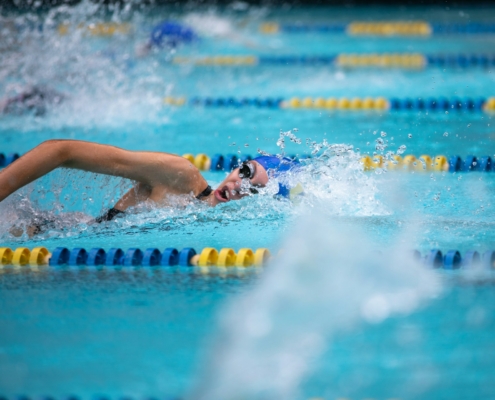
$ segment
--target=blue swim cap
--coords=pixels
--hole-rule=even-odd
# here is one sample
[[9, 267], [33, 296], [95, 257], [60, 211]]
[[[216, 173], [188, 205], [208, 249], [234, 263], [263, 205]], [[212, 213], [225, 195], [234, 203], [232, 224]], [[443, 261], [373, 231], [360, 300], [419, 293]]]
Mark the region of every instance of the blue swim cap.
[[[299, 161], [285, 157], [281, 158], [274, 156], [259, 156], [252, 160], [257, 162], [264, 167], [266, 171], [273, 170], [272, 176], [277, 176], [292, 169], [297, 166], [300, 165]], [[279, 192], [275, 195], [282, 196], [287, 198], [291, 197], [291, 192], [292, 188], [285, 184], [279, 183]], [[303, 190], [299, 190], [298, 193], [299, 193]]]
[[175, 47], [181, 43], [189, 43], [197, 39], [195, 32], [190, 28], [173, 21], [163, 21], [163, 22], [155, 26], [152, 31], [150, 39], [150, 43], [155, 46], [160, 47], [164, 46]]

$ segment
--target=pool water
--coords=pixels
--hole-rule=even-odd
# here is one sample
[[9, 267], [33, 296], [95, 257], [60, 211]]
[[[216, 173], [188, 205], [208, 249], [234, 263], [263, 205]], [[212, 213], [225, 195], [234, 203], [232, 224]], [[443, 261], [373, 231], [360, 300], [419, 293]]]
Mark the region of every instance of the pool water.
[[[411, 262], [410, 251], [434, 249], [484, 252], [493, 249], [495, 178], [490, 172], [361, 171], [360, 155], [393, 153], [495, 157], [493, 114], [473, 111], [367, 111], [241, 107], [168, 106], [162, 101], [165, 96], [241, 98], [368, 97], [492, 97], [495, 77], [491, 67], [450, 68], [427, 67], [418, 70], [289, 65], [231, 66], [176, 65], [170, 62], [173, 56], [250, 55], [329, 55], [341, 53], [403, 52], [429, 54], [490, 54], [495, 35], [434, 35], [427, 37], [351, 37], [343, 33], [259, 33], [261, 22], [296, 23], [402, 20], [461, 23], [491, 21], [495, 9], [399, 9], [281, 8], [248, 7], [240, 2], [224, 9], [183, 9], [123, 10], [105, 14], [96, 6], [83, 3], [75, 7], [54, 9], [48, 14], [3, 17], [0, 69], [0, 92], [9, 97], [28, 85], [47, 85], [65, 94], [66, 100], [43, 115], [0, 115], [1, 151], [24, 153], [48, 138], [96, 141], [129, 149], [187, 153], [255, 155], [260, 151], [308, 156], [319, 143], [323, 146], [298, 176], [307, 192], [298, 204], [258, 195], [210, 209], [194, 203], [186, 208], [156, 209], [142, 208], [102, 225], [87, 223], [113, 205], [131, 183], [119, 179], [66, 170], [54, 171], [1, 203], [1, 247], [132, 248], [270, 248], [276, 260], [265, 268], [51, 268], [0, 268], [0, 395], [56, 396], [171, 396], [200, 399], [296, 399], [315, 398], [488, 399], [495, 397], [493, 332], [495, 327], [494, 271], [432, 271]], [[169, 17], [193, 26], [202, 37], [198, 42], [137, 57], [135, 49], [145, 41], [154, 24]], [[74, 27], [81, 22], [111, 20], [131, 22], [133, 29], [129, 35], [92, 36], [77, 28], [62, 37], [55, 28], [63, 21]], [[33, 237], [11, 235], [11, 226], [24, 226], [39, 217], [55, 220], [50, 229]], [[277, 145], [281, 133], [291, 131], [302, 143], [286, 141], [284, 149]], [[203, 174], [212, 186], [221, 182], [226, 173], [208, 171]], [[332, 144], [352, 145], [342, 155]]]

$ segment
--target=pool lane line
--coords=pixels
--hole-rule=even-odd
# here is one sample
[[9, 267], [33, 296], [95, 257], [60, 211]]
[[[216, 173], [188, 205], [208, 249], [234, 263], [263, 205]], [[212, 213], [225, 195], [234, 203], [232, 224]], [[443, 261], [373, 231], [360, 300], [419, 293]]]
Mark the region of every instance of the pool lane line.
[[102, 248], [96, 247], [89, 250], [82, 248], [69, 249], [64, 247], [56, 247], [51, 253], [46, 247], [37, 247], [31, 250], [26, 247], [20, 247], [13, 250], [3, 246], [0, 250], [0, 266], [12, 265], [17, 267], [46, 265], [53, 266], [116, 266], [131, 267], [135, 266], [154, 267], [166, 267], [177, 266], [190, 267], [194, 266], [203, 267], [213, 266], [224, 267], [262, 267], [271, 257], [270, 251], [265, 248], [259, 248], [255, 250], [248, 248], [241, 248], [237, 252], [232, 248], [223, 248], [219, 250], [208, 246], [197, 253], [194, 248], [186, 247], [180, 250], [173, 248], [167, 248], [162, 252], [157, 248], [148, 248], [143, 251], [138, 248], [130, 248], [124, 251], [120, 248], [110, 248], [107, 252]]
[[313, 24], [295, 23], [287, 23], [267, 22], [260, 24], [259, 29], [260, 33], [271, 35], [280, 33], [299, 34], [315, 33], [324, 34], [346, 34], [350, 36], [399, 37], [428, 37], [432, 35], [478, 35], [495, 34], [495, 23], [474, 22], [461, 24], [455, 23], [435, 23], [420, 20], [416, 21], [355, 21], [348, 23], [317, 23]]
[[[445, 172], [495, 172], [495, 163], [490, 156], [479, 156], [469, 155], [464, 159], [457, 155], [450, 156], [438, 155], [433, 157], [424, 154], [420, 156], [408, 155], [403, 156], [395, 154], [386, 159], [383, 155], [365, 155], [361, 158], [361, 162], [365, 171], [375, 170], [380, 168], [390, 171]], [[243, 162], [248, 161], [253, 159], [252, 155], [216, 154], [211, 157], [201, 153], [195, 156], [189, 153], [182, 156], [187, 159], [200, 170], [219, 171], [223, 171], [230, 172]], [[287, 155], [290, 159], [299, 160], [310, 159], [310, 156]]]
[[453, 173], [462, 172], [495, 172], [495, 164], [490, 155], [480, 157], [469, 155], [464, 159], [456, 155], [448, 157], [441, 155], [436, 156], [432, 158], [428, 155], [423, 155], [416, 157], [413, 155], [407, 155], [403, 157], [399, 155], [393, 155], [387, 159], [381, 155], [376, 155], [372, 156], [366, 155], [360, 159], [365, 171], [370, 171], [380, 169], [385, 169], [388, 171], [404, 171], [427, 172], [449, 172]]
[[198, 66], [220, 66], [224, 67], [257, 66], [328, 66], [348, 68], [397, 68], [417, 70], [427, 67], [467, 68], [472, 67], [489, 68], [495, 66], [495, 54], [432, 54], [410, 53], [343, 53], [330, 55], [288, 55], [272, 56], [262, 55], [258, 56], [252, 55], [212, 55], [190, 56], [174, 56], [170, 63], [178, 65], [190, 64]]
[[[57, 247], [51, 253], [45, 247], [38, 247], [31, 250], [24, 247], [13, 249], [2, 247], [0, 251], [0, 268], [11, 265], [15, 267], [38, 266], [47, 265], [53, 267], [85, 267], [103, 266], [116, 267], [171, 267], [175, 266], [184, 267], [237, 267], [241, 268], [252, 267], [262, 267], [270, 260], [271, 254], [267, 248], [260, 248], [254, 251], [249, 248], [241, 248], [237, 253], [231, 248], [223, 248], [219, 250], [211, 247], [204, 248], [198, 253], [194, 248], [186, 247], [179, 251], [174, 248], [167, 248], [162, 252], [157, 248], [148, 248], [143, 251], [138, 248], [130, 248], [125, 251], [119, 248], [110, 248], [107, 252], [102, 248], [96, 247], [87, 251], [83, 248], [75, 248], [71, 250], [64, 247]], [[433, 249], [423, 255], [420, 251], [414, 249], [410, 255], [404, 255], [430, 268], [450, 270], [463, 269], [481, 269], [495, 272], [495, 250], [489, 250], [481, 254], [475, 250], [468, 250], [463, 257], [458, 250], [447, 250], [444, 255], [440, 249]], [[379, 250], [374, 256], [379, 257], [386, 256]]]
[[[495, 161], [489, 156], [479, 156], [469, 155], [464, 159], [457, 155], [450, 156], [438, 155], [433, 157], [424, 154], [420, 156], [408, 155], [403, 156], [396, 154], [386, 158], [382, 155], [363, 155], [361, 161], [364, 171], [370, 171], [380, 169], [385, 169], [389, 171], [443, 172], [495, 172]], [[195, 155], [191, 153], [181, 155], [202, 171], [230, 172], [239, 166], [242, 162], [249, 161], [256, 157], [245, 154], [228, 154], [224, 155], [219, 153], [215, 154], [211, 157], [203, 153]], [[292, 154], [284, 156], [294, 160], [301, 160], [313, 158], [308, 155], [299, 156]], [[15, 159], [11, 157], [12, 163], [20, 156], [16, 153], [11, 153], [17, 156]], [[0, 152], [0, 161], [4, 155]]]
[[[407, 37], [428, 37], [432, 35], [478, 35], [495, 34], [495, 23], [475, 22], [461, 24], [457, 23], [437, 23], [418, 20], [416, 21], [353, 21], [349, 23], [328, 23], [312, 24], [267, 22], [260, 24], [259, 31], [264, 34], [290, 33], [288, 34], [301, 33], [340, 34], [346, 34], [350, 36]], [[125, 22], [101, 22], [71, 24], [63, 23], [57, 26], [57, 32], [63, 36], [73, 31], [82, 31], [86, 34], [93, 36], [107, 37], [117, 35], [128, 35], [136, 29], [133, 24]], [[42, 25], [38, 29], [43, 29]]]
[[356, 97], [352, 98], [346, 97], [294, 97], [287, 99], [280, 97], [256, 97], [252, 98], [248, 97], [239, 98], [231, 97], [193, 97], [189, 99], [185, 97], [175, 97], [169, 96], [162, 99], [165, 105], [178, 107], [187, 106], [196, 106], [216, 108], [238, 108], [249, 107], [269, 109], [302, 109], [344, 111], [381, 111], [390, 110], [395, 111], [462, 112], [495, 112], [495, 97], [467, 97], [463, 98], [455, 97], [449, 99], [442, 96], [437, 98], [433, 97], [395, 98], [373, 97]]

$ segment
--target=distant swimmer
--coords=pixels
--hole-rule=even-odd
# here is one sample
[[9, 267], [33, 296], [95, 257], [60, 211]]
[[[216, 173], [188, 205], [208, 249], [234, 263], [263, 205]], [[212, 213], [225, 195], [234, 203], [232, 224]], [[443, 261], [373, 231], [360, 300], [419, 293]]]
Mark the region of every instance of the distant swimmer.
[[[129, 208], [144, 202], [160, 207], [170, 206], [171, 196], [181, 196], [186, 202], [199, 201], [214, 206], [258, 193], [260, 188], [265, 187], [271, 178], [282, 174], [297, 167], [298, 162], [290, 159], [273, 156], [260, 156], [252, 160], [243, 162], [240, 166], [234, 169], [215, 190], [210, 187], [198, 169], [188, 159], [175, 155], [161, 152], [131, 151], [112, 146], [76, 140], [50, 140], [44, 142], [18, 159], [0, 172], [0, 202], [5, 199], [17, 190], [57, 168], [61, 167], [126, 178], [135, 181], [135, 185], [111, 208], [101, 216], [95, 219], [95, 222], [109, 221]], [[278, 196], [289, 197], [293, 188], [279, 182]]]
[[171, 49], [177, 47], [181, 44], [189, 44], [197, 40], [198, 37], [194, 31], [189, 27], [174, 21], [163, 21], [154, 27], [148, 40], [143, 44], [138, 47], [136, 51], [139, 56], [145, 56], [154, 48], [158, 49], [165, 48]]
[[31, 86], [23, 90], [17, 95], [0, 100], [0, 114], [22, 115], [31, 113], [37, 116], [41, 116], [45, 114], [49, 107], [60, 104], [65, 100], [66, 96], [52, 89], [42, 86]]

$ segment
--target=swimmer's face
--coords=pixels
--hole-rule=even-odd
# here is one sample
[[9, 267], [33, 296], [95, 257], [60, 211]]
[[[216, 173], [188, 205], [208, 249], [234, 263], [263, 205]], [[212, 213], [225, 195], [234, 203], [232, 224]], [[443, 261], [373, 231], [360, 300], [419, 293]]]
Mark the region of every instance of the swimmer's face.
[[263, 187], [268, 183], [269, 178], [266, 169], [255, 161], [250, 161], [244, 164], [239, 168], [234, 169], [218, 187], [213, 193], [212, 200], [212, 204], [215, 205], [233, 200], [238, 200], [253, 193], [256, 193], [256, 188]]

